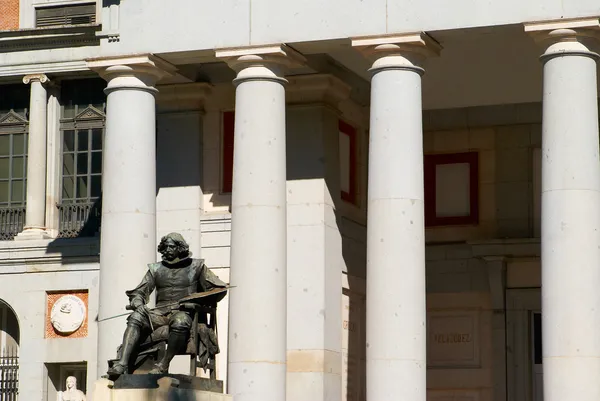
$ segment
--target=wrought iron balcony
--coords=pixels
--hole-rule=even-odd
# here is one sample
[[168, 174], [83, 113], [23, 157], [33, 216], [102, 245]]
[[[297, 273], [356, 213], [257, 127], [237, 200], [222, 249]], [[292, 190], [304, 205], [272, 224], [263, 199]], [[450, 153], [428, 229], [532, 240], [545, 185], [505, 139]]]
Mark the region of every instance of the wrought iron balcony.
[[10, 206], [5, 207], [0, 207], [0, 240], [13, 240], [16, 235], [22, 231], [25, 223], [25, 213], [26, 209], [25, 206]]
[[101, 208], [99, 200], [95, 202], [81, 203], [66, 203], [58, 204], [59, 214], [59, 238], [91, 237], [97, 235], [100, 229]]

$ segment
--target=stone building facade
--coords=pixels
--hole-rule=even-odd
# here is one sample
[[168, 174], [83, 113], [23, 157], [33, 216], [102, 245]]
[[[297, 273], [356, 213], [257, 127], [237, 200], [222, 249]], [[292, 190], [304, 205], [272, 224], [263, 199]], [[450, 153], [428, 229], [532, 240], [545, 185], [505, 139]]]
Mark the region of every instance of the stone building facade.
[[[178, 230], [221, 279], [235, 286], [221, 304], [218, 315], [220, 350], [216, 372], [235, 400], [342, 401], [384, 400], [485, 401], [598, 400], [600, 368], [598, 266], [600, 255], [597, 47], [600, 7], [592, 0], [482, 2], [467, 0], [451, 7], [438, 2], [310, 0], [292, 2], [241, 0], [182, 0], [170, 5], [154, 1], [0, 1], [0, 352], [18, 352], [19, 400], [53, 400], [69, 374], [89, 393], [116, 351], [125, 322], [126, 291], [134, 287], [157, 256], [156, 246], [161, 236]], [[172, 371], [186, 371], [187, 360], [178, 357]], [[71, 320], [60, 316], [65, 307], [74, 312]]]

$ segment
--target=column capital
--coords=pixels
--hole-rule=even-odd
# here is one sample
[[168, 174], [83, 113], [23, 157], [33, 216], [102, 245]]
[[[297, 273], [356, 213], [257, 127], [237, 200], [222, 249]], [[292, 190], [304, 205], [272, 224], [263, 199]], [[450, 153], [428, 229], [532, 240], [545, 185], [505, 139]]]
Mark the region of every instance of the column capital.
[[151, 54], [122, 57], [112, 57], [92, 59], [86, 60], [88, 69], [96, 72], [109, 83], [105, 91], [107, 94], [118, 89], [124, 89], [143, 90], [153, 92], [157, 92], [155, 86], [158, 81], [166, 77], [171, 76], [176, 72], [176, 67], [162, 59]]
[[424, 72], [423, 66], [424, 60], [428, 57], [439, 55], [442, 49], [441, 45], [426, 33], [422, 32], [405, 34], [395, 35], [387, 35], [372, 37], [357, 37], [351, 39], [353, 48], [354, 47], [373, 63], [370, 71], [375, 72], [386, 69], [402, 69], [413, 70], [421, 74]]
[[275, 45], [226, 49], [220, 49], [215, 51], [216, 57], [222, 59], [237, 73], [237, 77], [233, 80], [234, 84], [238, 84], [244, 81], [255, 80], [268, 80], [277, 81], [281, 83], [288, 83], [283, 77], [287, 69], [300, 67], [305, 63], [306, 59], [298, 52], [284, 44], [275, 44]]
[[596, 59], [600, 57], [596, 51], [600, 43], [600, 20], [596, 18], [579, 19], [534, 22], [524, 23], [524, 29], [536, 42], [545, 47], [545, 53], [541, 56], [543, 60], [557, 56], [570, 55], [574, 55], [587, 56]]
[[42, 73], [37, 73], [39, 74], [33, 74], [25, 75], [23, 78], [23, 83], [27, 85], [33, 82], [39, 82], [43, 84], [50, 82], [50, 80], [46, 75]]

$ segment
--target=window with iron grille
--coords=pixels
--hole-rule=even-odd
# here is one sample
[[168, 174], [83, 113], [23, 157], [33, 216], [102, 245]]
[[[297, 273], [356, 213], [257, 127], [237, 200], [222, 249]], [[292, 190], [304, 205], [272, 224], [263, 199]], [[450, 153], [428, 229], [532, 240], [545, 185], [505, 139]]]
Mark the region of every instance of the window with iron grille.
[[28, 88], [22, 85], [1, 85], [0, 90], [0, 135], [0, 240], [12, 240], [16, 234], [22, 231], [25, 219], [26, 196], [27, 162], [28, 120], [29, 92]]
[[40, 28], [47, 27], [56, 27], [71, 26], [93, 24], [96, 22], [96, 3], [90, 3], [88, 4], [82, 4], [63, 6], [41, 7], [36, 9], [36, 27]]
[[[60, 127], [62, 144], [62, 169], [59, 237], [93, 236], [98, 232], [100, 221], [100, 204], [102, 189], [102, 155], [105, 126], [105, 103], [103, 91], [104, 83], [100, 81], [91, 80], [89, 81], [76, 81], [70, 84], [65, 84], [61, 99], [63, 101]], [[87, 100], [92, 103], [83, 103]]]
[[[71, 126], [62, 130], [63, 146], [62, 203], [84, 203], [93, 201], [99, 198], [101, 194], [102, 152], [102, 144], [104, 132], [104, 120], [99, 119], [96, 124], [83, 124], [79, 121]], [[101, 117], [100, 111], [91, 107], [83, 112]]]
[[26, 177], [28, 122], [26, 118], [13, 110], [12, 110], [0, 117], [0, 207], [25, 206], [26, 198]]

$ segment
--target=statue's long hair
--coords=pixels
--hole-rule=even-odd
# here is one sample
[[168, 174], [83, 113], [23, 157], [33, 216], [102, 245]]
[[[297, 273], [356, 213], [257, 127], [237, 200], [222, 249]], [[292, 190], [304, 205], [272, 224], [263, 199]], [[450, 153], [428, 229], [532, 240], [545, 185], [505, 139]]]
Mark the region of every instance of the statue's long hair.
[[161, 240], [158, 246], [158, 252], [162, 254], [165, 250], [165, 244], [168, 239], [171, 239], [175, 243], [180, 259], [184, 258], [189, 256], [190, 252], [189, 250], [189, 246], [181, 234], [177, 233], [171, 233], [164, 236]]

